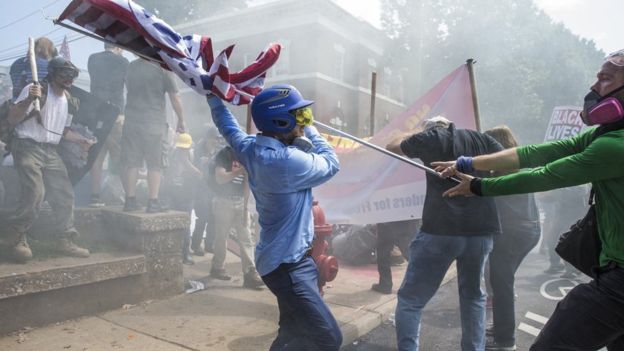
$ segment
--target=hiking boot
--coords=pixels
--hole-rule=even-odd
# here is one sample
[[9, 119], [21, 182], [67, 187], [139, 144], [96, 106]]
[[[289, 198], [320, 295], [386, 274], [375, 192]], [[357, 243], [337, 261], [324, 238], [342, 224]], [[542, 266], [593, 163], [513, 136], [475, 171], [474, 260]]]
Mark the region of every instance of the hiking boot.
[[371, 289], [371, 290], [384, 294], [391, 294], [392, 292], [392, 286], [389, 286], [389, 285], [374, 283], [376, 284], [372, 284]]
[[255, 289], [260, 289], [264, 284], [264, 283], [260, 277], [254, 267], [248, 271], [250, 272], [244, 274], [243, 285], [244, 288]]
[[137, 202], [136, 197], [127, 197], [125, 200], [123, 210], [125, 212], [133, 212], [137, 211], [141, 209]]
[[146, 210], [147, 213], [154, 213], [167, 212], [168, 208], [164, 205], [157, 199], [149, 199], [148, 202]]
[[211, 271], [210, 273], [210, 277], [216, 279], [220, 280], [227, 281], [231, 280], [232, 277], [228, 275], [227, 274], [225, 270], [221, 270], [217, 271]]
[[492, 340], [488, 340], [486, 343], [485, 350], [488, 351], [515, 351], [516, 349], [516, 345], [512, 343], [513, 344], [503, 344]]
[[105, 206], [105, 203], [102, 202], [98, 194], [92, 194], [91, 197], [89, 207], [94, 208], [100, 208]]
[[26, 235], [22, 234], [19, 238], [17, 242], [11, 249], [11, 253], [13, 260], [17, 263], [25, 263], [33, 258], [32, 252], [28, 244], [26, 239]]
[[60, 238], [57, 245], [56, 250], [60, 253], [67, 256], [76, 257], [86, 258], [90, 256], [89, 250], [81, 247], [72, 242], [72, 240], [68, 238]]

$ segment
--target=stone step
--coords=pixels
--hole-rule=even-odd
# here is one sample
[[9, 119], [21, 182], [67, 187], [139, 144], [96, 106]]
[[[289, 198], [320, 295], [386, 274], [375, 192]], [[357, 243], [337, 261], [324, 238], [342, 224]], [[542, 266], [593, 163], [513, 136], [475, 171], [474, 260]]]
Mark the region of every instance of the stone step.
[[64, 288], [92, 283], [146, 273], [145, 259], [144, 255], [123, 255], [107, 253], [97, 253], [88, 258], [59, 257], [39, 261], [35, 260], [26, 264], [0, 264], [0, 299]]
[[23, 265], [15, 264], [0, 264], [0, 334], [6, 334], [27, 327], [35, 327], [87, 315], [91, 315], [105, 311], [122, 307], [125, 304], [134, 304], [145, 300], [145, 291], [149, 275], [145, 255], [126, 254], [97, 253], [88, 258], [74, 258], [66, 257], [35, 260]]

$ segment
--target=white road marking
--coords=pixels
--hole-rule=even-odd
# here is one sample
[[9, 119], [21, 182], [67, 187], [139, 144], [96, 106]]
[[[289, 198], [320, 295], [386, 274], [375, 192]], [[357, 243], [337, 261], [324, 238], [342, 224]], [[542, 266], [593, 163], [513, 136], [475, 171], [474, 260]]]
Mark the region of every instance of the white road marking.
[[520, 323], [518, 327], [518, 329], [536, 337], [537, 336], [538, 336], [541, 330], [539, 329], [524, 323]]
[[542, 324], [544, 325], [547, 323], [548, 319], [548, 318], [528, 311], [525, 315], [525, 317], [532, 320]]
[[[559, 301], [563, 299], [567, 293], [580, 283], [578, 281], [561, 278], [555, 278], [557, 279], [552, 279], [545, 282], [541, 285], [539, 291], [542, 296], [548, 300]], [[547, 290], [555, 290], [559, 292], [559, 293], [555, 295], [551, 295]]]

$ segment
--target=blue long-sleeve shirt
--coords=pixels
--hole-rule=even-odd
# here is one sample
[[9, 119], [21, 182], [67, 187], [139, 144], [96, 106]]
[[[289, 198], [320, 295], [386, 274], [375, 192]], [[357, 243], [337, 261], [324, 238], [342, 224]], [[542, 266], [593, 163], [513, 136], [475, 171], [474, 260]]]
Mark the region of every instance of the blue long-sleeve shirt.
[[261, 277], [273, 271], [282, 263], [290, 263], [299, 261], [311, 246], [314, 234], [312, 211], [312, 188], [327, 181], [339, 171], [338, 158], [332, 148], [314, 127], [305, 127], [305, 133], [314, 145], [312, 152], [306, 153], [292, 146], [287, 146], [273, 138], [261, 135], [248, 135], [241, 128], [232, 114], [218, 97], [212, 96], [207, 99], [211, 108], [213, 121], [248, 173], [249, 185], [255, 198], [261, 232], [255, 252], [256, 268]]

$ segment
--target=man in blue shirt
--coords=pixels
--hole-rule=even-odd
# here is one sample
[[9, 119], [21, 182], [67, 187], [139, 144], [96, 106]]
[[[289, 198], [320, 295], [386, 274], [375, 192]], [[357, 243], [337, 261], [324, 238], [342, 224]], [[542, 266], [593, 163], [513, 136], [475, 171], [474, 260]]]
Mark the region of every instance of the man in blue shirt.
[[255, 97], [251, 107], [253, 121], [261, 133], [255, 136], [246, 134], [220, 99], [214, 96], [208, 97], [214, 123], [248, 173], [250, 188], [255, 198], [261, 232], [255, 252], [256, 269], [267, 286], [277, 298], [280, 314], [278, 335], [269, 350], [339, 350], [343, 337], [335, 319], [321, 297], [317, 286], [318, 270], [310, 255], [313, 237], [312, 198], [311, 188], [328, 181], [339, 169], [338, 159], [330, 145], [323, 139], [312, 125], [311, 101], [304, 100], [296, 88], [289, 85], [277, 85], [266, 89]]

